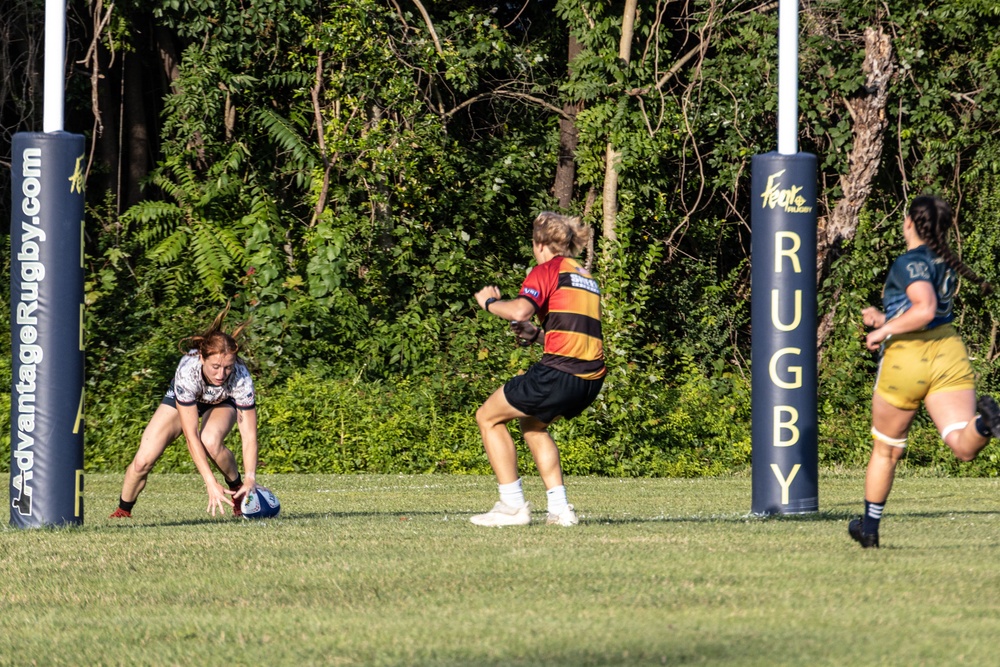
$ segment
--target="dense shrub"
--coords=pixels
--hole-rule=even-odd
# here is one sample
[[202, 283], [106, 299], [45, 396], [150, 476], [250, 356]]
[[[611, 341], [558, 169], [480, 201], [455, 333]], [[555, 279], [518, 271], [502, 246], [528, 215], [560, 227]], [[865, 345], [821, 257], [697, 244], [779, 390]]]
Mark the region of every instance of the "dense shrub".
[[[615, 234], [599, 234], [591, 260], [604, 292], [604, 332], [610, 373], [599, 401], [579, 418], [552, 426], [569, 474], [698, 475], [743, 471], [750, 462], [750, 289], [749, 160], [773, 147], [775, 39], [778, 15], [773, 3], [682, 3], [639, 17], [629, 66], [620, 60], [621, 4], [548, 1], [524, 5], [453, 2], [427, 6], [441, 42], [431, 46], [426, 20], [404, 3], [221, 2], [208, 5], [242, 10], [206, 13], [202, 2], [118, 3], [105, 36], [88, 34], [100, 21], [71, 22], [71, 44], [100, 46], [109, 69], [115, 51], [160, 72], [146, 26], [173, 33], [178, 77], [147, 98], [154, 165], [140, 203], [130, 207], [109, 192], [95, 162], [85, 227], [87, 331], [86, 462], [88, 470], [119, 470], [128, 462], [177, 362], [177, 338], [197, 330], [229, 299], [236, 319], [254, 317], [249, 353], [257, 368], [264, 467], [274, 471], [489, 472], [473, 418], [475, 407], [506, 379], [537, 359], [538, 351], [514, 348], [502, 324], [477, 311], [470, 294], [484, 284], [496, 284], [509, 296], [529, 263], [529, 222], [539, 210], [558, 207], [552, 186], [560, 151], [560, 107], [577, 105], [574, 195], [566, 208], [602, 230], [601, 199], [609, 144], [619, 153]], [[871, 94], [861, 69], [863, 32], [872, 26], [891, 35], [897, 75], [890, 81], [880, 165], [856, 228], [832, 251], [819, 288], [819, 314], [832, 323], [819, 363], [819, 455], [822, 465], [863, 465], [870, 449], [869, 402], [876, 361], [862, 346], [861, 307], [876, 303], [890, 260], [902, 247], [899, 225], [906, 199], [926, 189], [943, 194], [960, 210], [953, 246], [973, 269], [1000, 286], [1000, 166], [997, 16], [990, 3], [821, 2], [802, 11], [801, 148], [820, 157], [820, 223], [839, 204], [857, 143], [852, 108]], [[958, 321], [984, 391], [1000, 390], [997, 336], [1000, 293], [983, 297], [964, 284], [957, 305]], [[996, 444], [972, 464], [956, 463], [921, 412], [911, 436], [907, 464], [958, 474], [995, 475], [1000, 471]], [[0, 336], [0, 467], [9, 465], [10, 345], [6, 329]], [[90, 74], [78, 66], [68, 77], [83, 87], [68, 99], [70, 119], [90, 127]], [[178, 443], [164, 455], [160, 469], [192, 470], [186, 449]], [[110, 85], [95, 90], [105, 109], [119, 108]], [[570, 67], [566, 48], [570, 35], [585, 48]], [[8, 237], [3, 237], [0, 271], [9, 272]], [[8, 311], [7, 281], [0, 281], [0, 309]], [[115, 132], [91, 136], [100, 148]], [[12, 79], [32, 80], [17, 68]]]
[[[319, 367], [295, 373], [279, 386], [262, 387], [259, 392], [261, 471], [267, 473], [309, 472], [314, 473], [491, 473], [474, 418], [476, 408], [506, 378], [490, 375], [464, 378], [451, 374], [378, 381], [331, 377]], [[626, 375], [611, 376], [601, 397], [586, 413], [571, 421], [556, 421], [551, 430], [559, 445], [566, 474], [632, 476], [688, 476], [718, 474], [749, 463], [748, 393], [742, 379], [729, 385], [705, 383], [692, 373], [674, 390], [657, 378], [628, 385]], [[88, 403], [86, 466], [89, 471], [121, 470], [131, 460], [145, 424], [161, 395], [164, 382], [150, 384], [137, 372], [119, 400]], [[157, 471], [193, 472], [194, 468], [181, 439], [161, 458]], [[523, 470], [530, 474], [534, 466], [514, 423], [511, 428], [519, 448]], [[240, 440], [235, 428], [227, 444], [239, 455]]]
[[[337, 377], [320, 364], [294, 373], [276, 384], [258, 386], [262, 473], [491, 473], [474, 418], [476, 409], [494, 389], [533, 360], [531, 355], [498, 338], [494, 353], [479, 361], [479, 373], [440, 372], [378, 380]], [[750, 376], [719, 367], [708, 377], [691, 357], [675, 366], [652, 372], [649, 365], [613, 365], [601, 395], [592, 407], [573, 420], [556, 422], [550, 429], [559, 446], [565, 471], [569, 475], [636, 476], [693, 476], [726, 474], [747, 469], [751, 460]], [[121, 471], [132, 458], [148, 418], [160, 400], [177, 359], [176, 341], [163, 338], [125, 348], [92, 346], [89, 384], [87, 390], [85, 466], [91, 472]], [[820, 395], [819, 461], [822, 466], [863, 466], [870, 450], [868, 397], [846, 408], [836, 395]], [[973, 463], [958, 463], [938, 437], [933, 425], [921, 414], [912, 432], [906, 463], [950, 474], [995, 476], [1000, 468], [995, 445]], [[194, 472], [194, 468], [181, 438], [161, 458], [156, 472]], [[9, 394], [0, 391], [0, 470], [9, 466]], [[534, 466], [514, 423], [512, 427], [523, 473], [534, 474]], [[227, 444], [240, 456], [239, 434], [235, 428]], [[5, 382], [10, 383], [9, 357], [0, 360]]]

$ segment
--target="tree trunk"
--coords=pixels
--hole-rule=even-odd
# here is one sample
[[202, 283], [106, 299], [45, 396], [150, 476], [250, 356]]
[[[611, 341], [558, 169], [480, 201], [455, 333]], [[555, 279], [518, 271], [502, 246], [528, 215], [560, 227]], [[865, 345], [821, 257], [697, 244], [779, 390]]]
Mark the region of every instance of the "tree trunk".
[[125, 54], [123, 61], [125, 83], [124, 116], [122, 120], [125, 135], [127, 163], [124, 167], [124, 181], [121, 188], [123, 208], [127, 208], [139, 202], [142, 197], [141, 187], [142, 181], [148, 174], [151, 163], [151, 151], [148, 128], [146, 122], [145, 86], [141, 60], [137, 55]]
[[[603, 236], [610, 240], [616, 239], [616, 218], [618, 210], [617, 204], [618, 174], [616, 165], [620, 161], [621, 155], [610, 140], [607, 145], [606, 154], [605, 177], [602, 201], [603, 205]], [[637, 0], [626, 0], [619, 51], [619, 57], [627, 67], [630, 62], [631, 50], [637, 6]]]
[[602, 198], [603, 208], [603, 226], [602, 231], [603, 237], [615, 241], [617, 237], [616, 230], [618, 176], [615, 165], [620, 159], [620, 152], [616, 151], [613, 145], [610, 141], [606, 149], [606, 166]]
[[[582, 106], [582, 102], [566, 102], [563, 107], [566, 117], [561, 117], [559, 122], [560, 136], [559, 151], [553, 193], [561, 209], [568, 209], [572, 203], [575, 181], [575, 154], [578, 144], [579, 136], [575, 121], [576, 116]], [[571, 76], [573, 62], [582, 50], [582, 46], [572, 33], [569, 37], [568, 50], [568, 69]]]
[[[888, 122], [886, 111], [889, 84], [895, 72], [891, 39], [882, 29], [867, 28], [864, 33], [865, 57], [861, 68], [866, 78], [864, 92], [844, 102], [854, 121], [853, 132], [853, 145], [848, 162], [848, 172], [841, 178], [842, 196], [827, 219], [819, 219], [817, 238], [817, 282], [822, 282], [843, 242], [853, 239], [857, 229], [859, 213], [868, 196], [883, 153], [884, 135]], [[818, 325], [818, 345], [820, 349], [832, 329], [839, 291], [833, 295], [831, 307]]]
[[122, 71], [120, 57], [117, 66], [111, 68], [109, 54], [102, 46], [97, 56], [103, 74], [96, 80], [98, 107], [101, 120], [99, 130], [94, 138], [96, 159], [103, 168], [92, 171], [91, 176], [99, 192], [111, 192], [118, 204], [117, 213], [121, 213], [124, 209], [120, 191], [121, 179], [119, 160], [121, 155], [119, 146], [121, 101], [120, 95]]
[[161, 71], [163, 75], [165, 87], [175, 93], [174, 83], [179, 76], [179, 62], [180, 58], [173, 34], [166, 28], [154, 24], [153, 31], [155, 46], [158, 53]]

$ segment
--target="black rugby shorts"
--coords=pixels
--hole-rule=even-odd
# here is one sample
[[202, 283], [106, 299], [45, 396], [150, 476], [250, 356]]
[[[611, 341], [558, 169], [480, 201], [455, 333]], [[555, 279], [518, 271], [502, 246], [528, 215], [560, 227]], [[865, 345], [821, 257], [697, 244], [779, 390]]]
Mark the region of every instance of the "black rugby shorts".
[[546, 424], [552, 423], [556, 417], [571, 418], [580, 414], [595, 400], [603, 385], [603, 378], [595, 380], [585, 380], [571, 374], [536, 363], [523, 375], [516, 376], [504, 385], [504, 394], [508, 402], [519, 411], [532, 416]]

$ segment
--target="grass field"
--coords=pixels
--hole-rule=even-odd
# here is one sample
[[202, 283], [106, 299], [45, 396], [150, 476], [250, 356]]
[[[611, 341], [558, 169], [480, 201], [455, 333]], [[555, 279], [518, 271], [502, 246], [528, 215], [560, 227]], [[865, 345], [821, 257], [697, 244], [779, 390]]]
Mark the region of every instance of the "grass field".
[[882, 550], [863, 551], [846, 537], [846, 520], [859, 510], [863, 474], [824, 472], [820, 482], [820, 514], [766, 519], [748, 517], [751, 483], [747, 477], [686, 480], [574, 478], [567, 484], [582, 521], [575, 529], [544, 526], [544, 493], [538, 478], [526, 478], [526, 494], [540, 505], [530, 527], [489, 529], [469, 525], [468, 515], [490, 508], [496, 497], [492, 478], [457, 476], [277, 476], [261, 480], [277, 492], [283, 506], [281, 518], [259, 523], [205, 515], [205, 496], [197, 476], [154, 475], [131, 520], [109, 520], [122, 479], [116, 475], [89, 475], [86, 482], [86, 524], [82, 528], [31, 530], [0, 529], [0, 665], [703, 665], [997, 665], [1000, 620], [1000, 480], [900, 477], [882, 525]]

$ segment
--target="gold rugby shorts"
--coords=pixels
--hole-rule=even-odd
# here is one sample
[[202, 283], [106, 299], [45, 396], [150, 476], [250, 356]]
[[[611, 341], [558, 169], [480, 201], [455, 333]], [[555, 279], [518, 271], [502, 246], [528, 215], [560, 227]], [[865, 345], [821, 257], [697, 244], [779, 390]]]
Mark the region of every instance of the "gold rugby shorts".
[[875, 393], [895, 407], [906, 410], [916, 410], [926, 396], [933, 393], [975, 388], [974, 375], [964, 343], [953, 325], [945, 324], [930, 330], [891, 336], [884, 344], [875, 385]]

